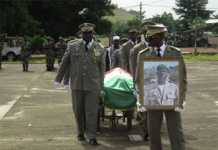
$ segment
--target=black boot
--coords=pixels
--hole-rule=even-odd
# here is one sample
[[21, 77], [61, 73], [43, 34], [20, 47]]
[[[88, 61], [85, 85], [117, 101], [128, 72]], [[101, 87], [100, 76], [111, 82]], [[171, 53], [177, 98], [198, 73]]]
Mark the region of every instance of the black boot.
[[89, 144], [95, 146], [99, 145], [96, 139], [97, 138], [92, 138], [94, 139], [90, 139], [88, 142]]
[[79, 134], [78, 137], [77, 135], [78, 141], [85, 141], [85, 138], [83, 134]]

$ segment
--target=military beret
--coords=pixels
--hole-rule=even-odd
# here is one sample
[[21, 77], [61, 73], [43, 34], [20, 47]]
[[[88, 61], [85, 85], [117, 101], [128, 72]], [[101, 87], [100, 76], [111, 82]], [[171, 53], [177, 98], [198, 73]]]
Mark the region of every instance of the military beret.
[[91, 23], [84, 23], [80, 25], [79, 24], [79, 28], [81, 32], [92, 32], [90, 31], [94, 32], [95, 25]]
[[147, 31], [146, 35], [149, 37], [150, 36], [152, 36], [156, 34], [163, 33], [167, 33], [167, 29], [166, 26], [165, 26], [162, 24], [157, 24], [153, 25], [147, 25]]
[[134, 28], [131, 28], [131, 30], [130, 28], [128, 32], [131, 33], [138, 33], [138, 30]]
[[141, 26], [141, 33], [143, 33], [147, 32], [148, 28], [147, 26], [151, 25], [155, 25], [155, 23], [154, 22], [146, 21], [142, 23]]
[[120, 39], [120, 43], [122, 44], [128, 41], [128, 38], [124, 37]]
[[167, 66], [163, 64], [161, 64], [157, 66], [157, 72], [167, 71], [168, 73], [169, 70]]

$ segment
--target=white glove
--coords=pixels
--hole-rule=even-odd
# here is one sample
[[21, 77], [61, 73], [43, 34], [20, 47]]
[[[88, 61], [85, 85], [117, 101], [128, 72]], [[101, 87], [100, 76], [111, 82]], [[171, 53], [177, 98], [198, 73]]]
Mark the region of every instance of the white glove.
[[140, 112], [144, 112], [148, 110], [138, 102], [140, 101], [137, 101], [137, 105], [136, 103], [137, 107], [137, 111]]
[[59, 89], [61, 87], [61, 83], [59, 82], [54, 81], [54, 85], [55, 89]]
[[181, 112], [185, 110], [184, 109], [186, 104], [186, 102], [183, 102], [182, 106], [180, 107], [175, 107], [175, 109], [173, 109], [177, 112]]
[[182, 112], [184, 110], [180, 107], [175, 107], [174, 111], [175, 110], [177, 112]]

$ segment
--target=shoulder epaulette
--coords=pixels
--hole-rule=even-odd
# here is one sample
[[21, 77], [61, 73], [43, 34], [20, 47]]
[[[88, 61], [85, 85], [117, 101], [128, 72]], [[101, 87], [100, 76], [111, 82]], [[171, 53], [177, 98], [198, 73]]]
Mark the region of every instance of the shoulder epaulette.
[[139, 52], [139, 55], [144, 53], [150, 51], [150, 49], [148, 47], [144, 49]]
[[70, 45], [75, 43], [81, 40], [79, 39], [73, 39], [75, 40], [71, 40], [66, 44], [68, 44]]
[[130, 44], [132, 42], [129, 40], [123, 44], [122, 43], [122, 47], [124, 47]]

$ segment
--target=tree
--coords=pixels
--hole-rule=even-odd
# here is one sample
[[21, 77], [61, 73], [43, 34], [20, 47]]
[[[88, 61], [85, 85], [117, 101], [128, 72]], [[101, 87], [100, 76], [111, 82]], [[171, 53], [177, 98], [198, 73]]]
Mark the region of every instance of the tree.
[[137, 17], [138, 20], [144, 20], [145, 18], [144, 13], [145, 15], [145, 11], [142, 11], [140, 14], [140, 11], [130, 10], [128, 12], [133, 15]]
[[0, 2], [0, 32], [4, 32], [7, 33], [11, 35], [21, 35], [30, 34], [38, 30], [39, 22], [37, 22], [30, 14], [29, 16], [28, 7], [28, 0], [5, 0]]
[[[66, 36], [72, 35], [78, 32], [78, 25], [84, 22], [90, 22], [96, 24], [98, 34], [102, 34], [106, 32], [109, 32], [111, 28], [110, 22], [105, 21], [107, 20], [102, 19], [103, 16], [108, 15], [113, 15], [112, 9], [115, 7], [111, 4], [110, 0], [56, 0], [32, 0], [32, 4], [30, 8], [29, 9], [31, 13], [31, 15], [35, 18], [40, 22], [42, 27], [45, 31], [46, 33], [56, 37], [59, 35]], [[101, 25], [106, 25], [107, 29], [106, 27]]]
[[121, 22], [119, 21], [115, 23], [117, 24], [114, 24], [112, 30], [113, 34], [122, 35], [126, 36], [128, 32], [128, 31], [130, 28], [134, 28], [138, 30], [142, 29], [141, 28], [141, 22], [138, 18], [134, 18], [126, 22]]
[[109, 0], [2, 0], [0, 3], [0, 32], [6, 32], [10, 35], [18, 35], [35, 34], [41, 32], [45, 32], [45, 33], [54, 37], [74, 35], [79, 30], [78, 25], [84, 22], [90, 22], [96, 24], [97, 28], [96, 29], [98, 34], [102, 34], [107, 33], [111, 31], [111, 23], [108, 21], [103, 19], [103, 16], [109, 15], [113, 15], [112, 11], [114, 7]]
[[199, 29], [204, 27], [205, 26], [205, 22], [199, 17], [197, 17], [193, 20], [191, 28], [193, 29], [195, 33], [194, 48], [194, 55], [197, 55], [198, 51], [197, 53], [197, 46], [198, 34], [197, 30], [199, 30]]
[[208, 4], [208, 0], [176, 0], [176, 4], [177, 8], [174, 8], [175, 11], [177, 15], [179, 15], [183, 25], [182, 24], [183, 30], [191, 29], [191, 24], [195, 18], [199, 17], [204, 20], [208, 19], [213, 12], [214, 11], [206, 10], [206, 5]]

